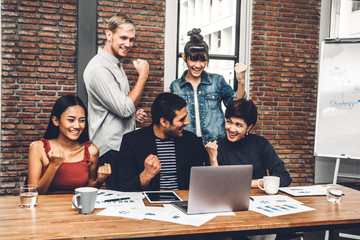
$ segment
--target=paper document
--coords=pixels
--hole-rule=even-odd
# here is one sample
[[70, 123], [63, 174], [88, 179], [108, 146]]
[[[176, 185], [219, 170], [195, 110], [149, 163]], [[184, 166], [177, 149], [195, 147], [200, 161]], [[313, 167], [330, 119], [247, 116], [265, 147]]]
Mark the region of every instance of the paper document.
[[303, 204], [303, 203], [287, 196], [281, 195], [265, 195], [263, 196], [252, 196], [251, 198], [250, 205], [262, 206], [267, 205], [275, 205], [284, 204], [299, 205]]
[[326, 194], [326, 186], [318, 185], [315, 185], [311, 186], [305, 186], [287, 187], [283, 187], [279, 188], [280, 191], [295, 197], [302, 196], [325, 196]]
[[164, 207], [161, 208], [157, 207], [145, 207], [145, 218], [148, 219], [164, 221], [180, 224], [196, 226], [199, 226], [214, 218], [217, 215], [213, 214], [200, 214], [188, 215], [183, 212], [172, 205], [170, 204], [164, 204]]
[[232, 212], [188, 215], [170, 204], [164, 204], [163, 207], [148, 207], [144, 205], [143, 200], [144, 196], [142, 193], [126, 192], [121, 192], [102, 189], [98, 191], [95, 208], [106, 208], [97, 214], [97, 215], [129, 218], [141, 220], [145, 218], [155, 220], [164, 221], [186, 225], [199, 226], [217, 216], [224, 215], [236, 215]]
[[100, 200], [113, 198], [120, 197], [128, 197], [132, 199], [143, 199], [146, 197], [141, 193], [143, 192], [125, 192], [110, 190], [102, 189], [100, 189], [98, 190], [97, 199]]
[[249, 210], [257, 212], [265, 215], [269, 217], [279, 216], [284, 215], [302, 212], [314, 210], [315, 209], [303, 205], [303, 203], [291, 198], [287, 196], [279, 195], [268, 195], [264, 196], [252, 196], [252, 200], [250, 202]]
[[151, 207], [145, 206], [127, 205], [109, 206], [105, 209], [97, 214], [103, 216], [109, 216], [129, 218], [141, 220], [147, 219], [170, 222], [180, 224], [195, 226], [199, 226], [207, 222], [217, 216], [222, 215], [236, 215], [232, 212], [221, 213], [201, 214], [188, 215], [178, 209], [170, 204], [166, 204], [162, 207]]
[[142, 200], [145, 196], [141, 193], [133, 192], [123, 192], [110, 190], [100, 189], [98, 193], [96, 201], [95, 208], [105, 208], [109, 206], [124, 206], [139, 207], [143, 207], [146, 205], [144, 205]]
[[97, 215], [106, 216], [122, 217], [126, 218], [130, 218], [140, 220], [144, 219], [144, 211], [142, 207], [138, 208], [133, 206], [108, 206], [108, 207], [97, 214]]

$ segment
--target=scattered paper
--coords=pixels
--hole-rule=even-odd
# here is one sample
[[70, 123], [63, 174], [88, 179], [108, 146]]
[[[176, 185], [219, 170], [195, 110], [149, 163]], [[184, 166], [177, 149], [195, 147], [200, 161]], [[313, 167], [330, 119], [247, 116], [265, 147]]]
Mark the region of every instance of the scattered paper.
[[279, 188], [280, 191], [295, 197], [300, 196], [325, 196], [326, 194], [326, 190], [327, 190], [326, 186], [318, 185], [315, 185], [311, 186], [306, 186], [288, 187], [283, 187]]
[[98, 192], [97, 196], [97, 200], [103, 200], [120, 197], [123, 198], [139, 199], [143, 199], [146, 197], [140, 192], [125, 192], [110, 190], [103, 189], [99, 189]]
[[170, 222], [180, 224], [195, 226], [200, 226], [205, 223], [217, 216], [224, 215], [236, 215], [232, 212], [217, 213], [205, 214], [197, 214], [189, 215], [183, 212], [170, 204], [164, 204], [163, 207], [155, 207], [143, 206], [140, 204], [132, 204], [120, 204], [111, 206], [107, 206], [104, 210], [98, 213], [97, 215], [105, 216], [109, 216], [129, 218], [141, 220], [147, 219]]
[[99, 208], [116, 207], [126, 207], [137, 208], [141, 208], [145, 206], [142, 199], [125, 199], [123, 200], [112, 200], [96, 201], [95, 208]]
[[262, 196], [252, 196], [252, 201], [250, 201], [250, 207], [255, 205], [255, 206], [274, 205], [279, 205], [285, 204], [296, 205], [303, 204], [303, 203], [287, 196], [281, 195], [264, 195]]
[[265, 215], [269, 217], [279, 216], [284, 215], [314, 210], [315, 209], [302, 205], [275, 205], [273, 206], [269, 205], [265, 205], [263, 206], [259, 206], [249, 209], [249, 210], [257, 212]]
[[200, 226], [205, 223], [212, 219], [217, 215], [213, 214], [202, 214], [188, 215], [170, 204], [165, 204], [164, 207], [160, 208], [150, 207], [145, 207], [145, 218], [148, 219], [164, 221], [185, 225]]
[[103, 210], [96, 215], [107, 216], [122, 217], [126, 218], [130, 218], [140, 220], [144, 219], [144, 213], [143, 215], [144, 210], [142, 208], [138, 208], [130, 206], [109, 206]]
[[[125, 192], [121, 192], [109, 190], [99, 190], [95, 207], [98, 208], [106, 208], [97, 214], [105, 217], [106, 216], [122, 217], [141, 220], [144, 219], [148, 219], [162, 221], [194, 226], [200, 226], [217, 216], [230, 215], [236, 215], [232, 212], [215, 213], [205, 214], [196, 214], [188, 215], [170, 204], [164, 204], [163, 207], [153, 207], [145, 206], [143, 202], [144, 197], [142, 193]], [[250, 202], [249, 210], [263, 214], [270, 217], [278, 216], [314, 210], [313, 208], [307, 207], [301, 202], [284, 195], [266, 195], [264, 196], [252, 196], [252, 200]], [[320, 187], [315, 190], [319, 191]]]
[[250, 203], [249, 210], [254, 211], [260, 213], [269, 217], [279, 216], [284, 215], [296, 213], [308, 211], [315, 210], [315, 209], [303, 205], [303, 203], [291, 198], [287, 196], [279, 195], [267, 195], [265, 196], [252, 196], [252, 201]]
[[96, 201], [95, 208], [105, 208], [109, 206], [117, 206], [121, 207], [125, 206], [134, 207], [143, 207], [145, 206], [142, 200], [145, 196], [141, 193], [133, 192], [123, 192], [110, 190], [100, 189], [98, 193]]

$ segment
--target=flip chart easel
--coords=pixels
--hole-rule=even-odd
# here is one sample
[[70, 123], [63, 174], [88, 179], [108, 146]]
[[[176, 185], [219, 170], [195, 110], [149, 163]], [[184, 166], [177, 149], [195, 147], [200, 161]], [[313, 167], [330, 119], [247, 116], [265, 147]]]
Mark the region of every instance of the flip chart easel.
[[336, 183], [338, 177], [356, 178], [360, 179], [360, 175], [338, 173], [341, 159], [360, 159], [360, 39], [326, 39], [321, 43], [319, 66], [318, 90], [317, 109], [315, 139], [314, 155], [323, 157], [336, 158], [335, 168], [333, 182]]

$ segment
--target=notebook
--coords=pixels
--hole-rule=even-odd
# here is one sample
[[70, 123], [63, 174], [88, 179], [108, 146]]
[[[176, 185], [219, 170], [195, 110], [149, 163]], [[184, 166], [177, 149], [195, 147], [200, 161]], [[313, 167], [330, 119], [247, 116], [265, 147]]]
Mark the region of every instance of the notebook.
[[249, 206], [251, 185], [253, 166], [251, 165], [228, 165], [226, 166], [206, 166], [192, 167], [190, 175], [189, 196], [188, 201], [174, 202], [171, 204], [188, 214], [195, 214], [221, 212], [244, 210], [248, 210]]

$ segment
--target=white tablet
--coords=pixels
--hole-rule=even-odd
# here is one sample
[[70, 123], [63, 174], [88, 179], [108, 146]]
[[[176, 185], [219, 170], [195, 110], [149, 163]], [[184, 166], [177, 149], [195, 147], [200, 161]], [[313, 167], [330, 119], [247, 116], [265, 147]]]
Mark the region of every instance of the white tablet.
[[178, 202], [183, 200], [173, 191], [144, 191], [143, 193], [150, 204], [151, 203], [165, 203]]

